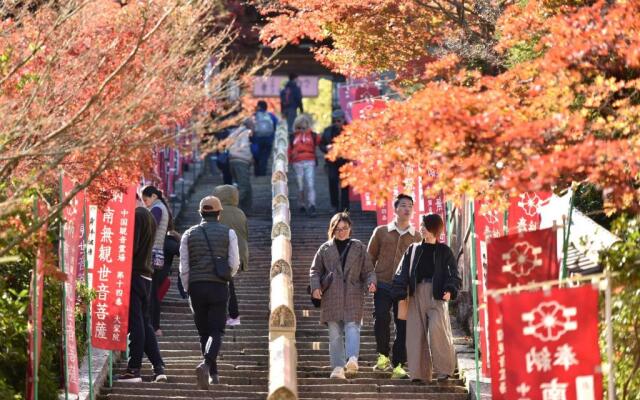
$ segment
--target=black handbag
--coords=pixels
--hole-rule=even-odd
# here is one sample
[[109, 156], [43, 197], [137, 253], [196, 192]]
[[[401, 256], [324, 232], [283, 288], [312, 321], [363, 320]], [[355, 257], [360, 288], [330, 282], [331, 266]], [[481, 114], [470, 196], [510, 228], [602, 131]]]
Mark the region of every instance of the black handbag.
[[213, 273], [220, 279], [226, 282], [232, 281], [232, 271], [229, 265], [228, 260], [223, 257], [217, 256], [214, 255], [208, 236], [205, 229], [201, 225], [200, 227], [205, 237], [211, 256], [213, 260]]

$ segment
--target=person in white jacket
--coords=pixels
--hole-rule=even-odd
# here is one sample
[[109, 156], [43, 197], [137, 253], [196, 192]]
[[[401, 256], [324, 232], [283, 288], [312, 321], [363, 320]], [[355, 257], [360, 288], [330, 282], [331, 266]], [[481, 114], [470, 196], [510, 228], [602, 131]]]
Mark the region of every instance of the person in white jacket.
[[250, 179], [250, 168], [253, 161], [253, 157], [251, 151], [251, 137], [253, 134], [253, 119], [247, 118], [242, 125], [235, 129], [226, 140], [230, 143], [228, 148], [229, 152], [230, 168], [233, 181], [237, 186], [239, 191], [239, 207], [246, 213], [250, 212], [252, 205], [252, 189]]

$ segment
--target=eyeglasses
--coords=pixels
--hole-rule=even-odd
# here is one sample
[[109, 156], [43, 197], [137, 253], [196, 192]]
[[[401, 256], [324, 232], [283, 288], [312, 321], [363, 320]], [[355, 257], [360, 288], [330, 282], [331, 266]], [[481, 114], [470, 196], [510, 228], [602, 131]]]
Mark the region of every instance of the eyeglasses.
[[347, 228], [335, 228], [334, 232], [346, 232], [350, 230], [350, 227], [345, 227]]

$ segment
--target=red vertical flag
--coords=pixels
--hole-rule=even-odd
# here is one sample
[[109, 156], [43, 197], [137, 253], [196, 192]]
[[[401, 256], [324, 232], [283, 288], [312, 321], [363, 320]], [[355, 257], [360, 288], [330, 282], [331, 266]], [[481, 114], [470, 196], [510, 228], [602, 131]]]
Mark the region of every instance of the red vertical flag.
[[[441, 191], [439, 194], [434, 197], [430, 197], [422, 196], [422, 203], [424, 204], [424, 208], [421, 214], [438, 214], [445, 222], [444, 228], [442, 233], [438, 239], [440, 242], [445, 243], [446, 241], [446, 215], [445, 200], [444, 195]], [[419, 227], [421, 221], [418, 221], [415, 227]]]
[[540, 208], [549, 201], [552, 194], [548, 192], [525, 192], [516, 197], [512, 198], [510, 204], [508, 214], [508, 225], [509, 233], [521, 232], [525, 232], [539, 229], [541, 219]]
[[[66, 346], [68, 390], [71, 394], [79, 394], [79, 379], [77, 346], [75, 329], [76, 280], [82, 241], [82, 234], [81, 227], [83, 220], [84, 192], [80, 190], [63, 210], [64, 223], [62, 244], [63, 248], [61, 262], [63, 264], [66, 275], [65, 286], [65, 326]], [[68, 197], [74, 187], [73, 181], [64, 176], [62, 183], [63, 198]]]
[[481, 201], [474, 201], [474, 222], [476, 241], [476, 259], [478, 286], [479, 329], [480, 339], [480, 345], [482, 356], [482, 373], [488, 376], [489, 370], [489, 339], [487, 330], [488, 324], [488, 317], [486, 289], [487, 257], [487, 241], [491, 238], [496, 238], [502, 235], [504, 231], [504, 213], [495, 210], [483, 209]]
[[117, 193], [107, 204], [103, 210], [98, 210], [96, 206], [90, 206], [90, 236], [89, 240], [90, 248], [88, 252], [90, 270], [92, 277], [92, 286], [98, 295], [92, 303], [92, 344], [98, 348], [110, 350], [125, 350], [127, 346], [128, 317], [133, 247], [133, 237], [136, 187], [132, 186], [125, 194]]
[[[39, 364], [41, 355], [42, 339], [42, 319], [44, 276], [45, 261], [47, 252], [46, 245], [41, 239], [37, 249], [36, 262], [30, 287], [30, 300], [28, 331], [28, 357], [26, 399], [29, 400], [33, 399], [35, 395], [34, 388], [34, 380], [37, 379]], [[42, 204], [38, 203], [36, 211], [40, 218], [46, 215], [46, 209]], [[41, 234], [45, 236], [48, 226], [45, 222], [41, 229]]]
[[587, 400], [602, 399], [602, 375], [600, 367], [600, 353], [598, 341], [598, 291], [592, 285], [573, 288], [558, 288], [547, 292], [541, 291], [505, 295], [498, 304], [503, 316], [503, 328], [500, 340], [491, 345], [503, 349], [506, 368], [505, 373], [499, 377], [498, 390], [493, 392], [494, 399]]
[[489, 240], [487, 247], [487, 288], [496, 289], [512, 286], [555, 279], [559, 276], [559, 266], [557, 256], [557, 235], [553, 228], [515, 234]]

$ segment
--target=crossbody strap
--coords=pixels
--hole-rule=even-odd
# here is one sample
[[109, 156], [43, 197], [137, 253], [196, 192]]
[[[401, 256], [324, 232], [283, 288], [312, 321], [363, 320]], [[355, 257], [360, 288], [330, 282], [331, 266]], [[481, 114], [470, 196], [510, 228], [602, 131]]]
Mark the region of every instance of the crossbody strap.
[[343, 270], [344, 270], [346, 259], [348, 253], [351, 246], [352, 242], [350, 239], [349, 241], [343, 252], [340, 255], [341, 265]]
[[199, 226], [203, 233], [208, 247], [209, 249], [210, 255], [212, 259], [212, 262], [215, 262], [215, 258], [213, 252], [208, 236], [204, 227], [200, 225], [201, 226]]
[[412, 248], [411, 252], [409, 270], [409, 274], [411, 274], [411, 271], [413, 267], [413, 263], [415, 255], [416, 249], [417, 246], [414, 244], [412, 244]]

